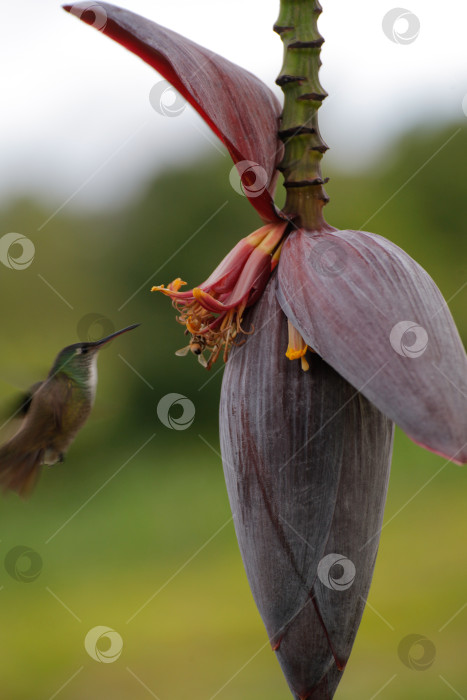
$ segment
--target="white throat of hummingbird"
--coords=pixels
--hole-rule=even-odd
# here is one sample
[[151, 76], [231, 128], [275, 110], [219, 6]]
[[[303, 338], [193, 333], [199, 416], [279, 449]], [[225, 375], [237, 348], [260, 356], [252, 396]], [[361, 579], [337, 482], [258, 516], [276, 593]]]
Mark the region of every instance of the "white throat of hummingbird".
[[89, 369], [88, 384], [88, 388], [91, 396], [91, 400], [93, 403], [95, 398], [96, 392], [98, 375], [97, 366], [97, 360], [98, 354], [97, 352], [92, 355], [91, 362]]

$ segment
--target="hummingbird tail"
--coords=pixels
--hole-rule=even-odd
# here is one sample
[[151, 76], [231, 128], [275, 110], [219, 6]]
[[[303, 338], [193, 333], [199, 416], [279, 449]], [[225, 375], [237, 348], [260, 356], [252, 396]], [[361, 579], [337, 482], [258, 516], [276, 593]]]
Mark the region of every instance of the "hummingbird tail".
[[16, 491], [20, 496], [24, 498], [28, 496], [32, 490], [40, 474], [43, 450], [41, 449], [29, 452], [24, 452], [16, 450], [12, 440], [0, 448], [0, 486], [4, 492], [11, 490]]

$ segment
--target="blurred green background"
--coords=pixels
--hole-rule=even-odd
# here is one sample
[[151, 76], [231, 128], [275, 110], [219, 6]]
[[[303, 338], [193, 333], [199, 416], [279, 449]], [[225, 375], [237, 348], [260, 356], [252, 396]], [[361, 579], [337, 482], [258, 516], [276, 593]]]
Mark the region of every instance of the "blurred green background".
[[[219, 362], [209, 375], [191, 356], [182, 360], [173, 353], [187, 343], [168, 300], [149, 291], [152, 284], [165, 283], [180, 275], [191, 286], [202, 281], [237, 240], [260, 225], [254, 210], [229, 185], [230, 160], [219, 158], [159, 175], [129, 207], [83, 216], [66, 207], [45, 224], [55, 208], [26, 197], [0, 211], [0, 232], [18, 231], [35, 244], [35, 261], [23, 271], [0, 266], [2, 341], [0, 345], [0, 401], [6, 417], [17, 392], [46, 374], [57, 351], [86, 333], [92, 338], [137, 321], [142, 327], [112, 343], [100, 356], [98, 393], [93, 415], [70, 450], [64, 465], [46, 469], [30, 501], [22, 502], [14, 493], [2, 499], [0, 541], [1, 697], [10, 700], [87, 698], [189, 700], [279, 700], [290, 696], [249, 592], [233, 530], [218, 451], [217, 414], [222, 372]], [[386, 517], [371, 595], [350, 661], [336, 697], [340, 700], [383, 698], [436, 700], [467, 695], [465, 666], [467, 611], [466, 579], [465, 471], [415, 446], [399, 430], [396, 440]], [[353, 177], [324, 168], [331, 177], [327, 218], [334, 226], [372, 230], [398, 243], [430, 272], [448, 301], [464, 340], [467, 336], [466, 299], [465, 175], [467, 132], [454, 123], [441, 130], [415, 130], [393, 145], [377, 167]], [[99, 624], [114, 628], [123, 638], [123, 653], [116, 663], [96, 663], [84, 650], [86, 632]], [[172, 391], [188, 397], [197, 408], [194, 423], [184, 431], [170, 430], [159, 421], [155, 410], [160, 399]], [[436, 661], [423, 672], [403, 666], [396, 651], [403, 637], [416, 633], [426, 636], [436, 647]], [[34, 581], [17, 581], [4, 566], [5, 555], [20, 544], [38, 552], [43, 566]], [[19, 558], [17, 579], [29, 561]]]

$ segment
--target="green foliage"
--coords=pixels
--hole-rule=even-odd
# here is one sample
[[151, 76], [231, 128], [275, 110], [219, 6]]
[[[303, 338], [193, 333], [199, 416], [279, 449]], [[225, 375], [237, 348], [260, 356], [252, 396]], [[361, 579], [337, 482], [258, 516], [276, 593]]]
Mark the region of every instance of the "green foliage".
[[[150, 293], [150, 286], [182, 276], [190, 287], [202, 281], [239, 238], [261, 225], [250, 205], [229, 186], [230, 161], [221, 158], [158, 176], [131, 206], [114, 212], [80, 216], [65, 209], [38, 232], [54, 208], [24, 198], [0, 213], [0, 234], [14, 230], [33, 239], [37, 252], [32, 266], [20, 272], [0, 266], [3, 334], [0, 346], [0, 400], [7, 410], [16, 392], [44, 376], [60, 348], [78, 340], [77, 327], [82, 318], [93, 311], [105, 315], [117, 329], [138, 321], [144, 325], [103, 349], [99, 363], [100, 379], [94, 413], [68, 454], [66, 463], [46, 470], [37, 490], [26, 504], [12, 495], [2, 502], [0, 555], [1, 657], [6, 660], [1, 695], [12, 700], [51, 696], [79, 670], [57, 698], [110, 697], [121, 700], [151, 697], [132, 672], [160, 698], [205, 698], [279, 700], [289, 694], [253, 604], [237, 548], [218, 455], [217, 414], [221, 362], [208, 375], [192, 356], [182, 359], [172, 353], [187, 342], [166, 297]], [[467, 693], [461, 653], [464, 646], [466, 565], [463, 538], [463, 471], [420, 449], [399, 433], [378, 563], [369, 603], [338, 698], [372, 697], [396, 674], [380, 697], [433, 700], [449, 695], [441, 675], [461, 694]], [[409, 134], [376, 169], [352, 178], [332, 171], [326, 217], [335, 227], [359, 228], [382, 207], [364, 228], [382, 234], [402, 246], [429, 271], [448, 300], [463, 336], [467, 338], [467, 320], [464, 316], [466, 267], [464, 165], [467, 158], [467, 133], [460, 132], [428, 163], [429, 158], [457, 129], [453, 126], [443, 131]], [[94, 625], [107, 625], [119, 631], [124, 641], [123, 655], [115, 664], [98, 664], [84, 652], [84, 634]], [[169, 430], [160, 423], [155, 412], [160, 397], [174, 391], [189, 397], [197, 407], [194, 425], [185, 431]], [[424, 633], [437, 647], [436, 663], [424, 672], [411, 671], [398, 660], [397, 646], [410, 633]], [[44, 569], [36, 580], [26, 585], [11, 578], [2, 564], [7, 551], [19, 544], [29, 545], [41, 555]], [[132, 621], [126, 622], [150, 597], [150, 602]]]

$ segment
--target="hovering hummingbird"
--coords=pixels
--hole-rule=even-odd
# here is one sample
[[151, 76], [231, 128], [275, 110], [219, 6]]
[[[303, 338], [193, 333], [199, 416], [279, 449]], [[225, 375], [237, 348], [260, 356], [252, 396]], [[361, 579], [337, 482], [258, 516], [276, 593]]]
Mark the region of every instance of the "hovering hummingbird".
[[0, 484], [5, 492], [9, 489], [16, 491], [22, 496], [26, 496], [36, 483], [42, 464], [52, 465], [58, 462], [63, 462], [65, 453], [86, 421], [91, 411], [95, 397], [97, 381], [97, 356], [100, 349], [114, 338], [135, 328], [141, 324], [134, 324], [94, 342], [80, 342], [65, 347], [57, 356], [47, 378], [31, 387], [17, 412], [24, 419], [17, 433], [0, 448]]

